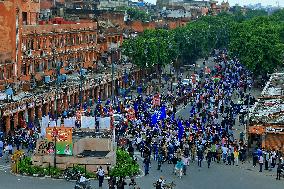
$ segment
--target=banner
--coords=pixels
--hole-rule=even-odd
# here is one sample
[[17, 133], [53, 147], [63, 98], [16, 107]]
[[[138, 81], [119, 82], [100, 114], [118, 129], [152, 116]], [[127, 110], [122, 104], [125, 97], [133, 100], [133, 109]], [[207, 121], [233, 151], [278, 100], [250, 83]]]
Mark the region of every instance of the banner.
[[48, 127], [49, 123], [49, 116], [48, 115], [44, 117], [42, 117], [41, 124], [41, 136], [44, 137], [46, 136], [46, 128]]
[[110, 117], [103, 117], [105, 118], [100, 118], [99, 121], [99, 128], [102, 129], [110, 129], [111, 124], [111, 120]]
[[81, 128], [95, 128], [96, 121], [95, 117], [87, 116], [81, 116]]
[[65, 118], [64, 121], [64, 127], [75, 127], [76, 117], [72, 117], [68, 118]]
[[50, 121], [49, 126], [50, 127], [62, 126], [61, 125], [61, 119], [57, 119], [57, 125], [55, 120]]
[[[55, 139], [56, 137], [56, 154], [63, 155], [72, 155], [73, 150], [72, 135], [72, 128], [58, 127], [52, 127], [54, 128], [49, 127], [47, 128], [46, 129], [46, 135], [47, 141], [54, 144]], [[54, 145], [52, 146], [50, 146], [48, 150], [48, 153], [54, 153], [54, 149], [52, 149]]]

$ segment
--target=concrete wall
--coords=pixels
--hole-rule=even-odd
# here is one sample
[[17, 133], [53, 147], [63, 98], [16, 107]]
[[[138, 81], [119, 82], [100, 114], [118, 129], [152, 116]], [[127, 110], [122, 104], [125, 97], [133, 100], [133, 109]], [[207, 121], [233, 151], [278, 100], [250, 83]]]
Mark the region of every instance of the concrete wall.
[[81, 153], [85, 150], [98, 151], [111, 151], [113, 150], [112, 143], [111, 139], [105, 138], [84, 138], [74, 143], [73, 149], [73, 153], [75, 156]]
[[[86, 169], [89, 171], [93, 172], [97, 170], [98, 166], [102, 166], [106, 172], [108, 166], [112, 166], [115, 165], [115, 161], [116, 157], [115, 156], [115, 152], [110, 152], [105, 158], [101, 158], [87, 157], [81, 158], [73, 156], [57, 156], [56, 160], [58, 168], [65, 169], [69, 167], [72, 167], [76, 165], [80, 165], [84, 167], [86, 164]], [[33, 165], [46, 167], [55, 165], [54, 164], [54, 156], [52, 155], [47, 155], [43, 156], [34, 155], [32, 158]]]

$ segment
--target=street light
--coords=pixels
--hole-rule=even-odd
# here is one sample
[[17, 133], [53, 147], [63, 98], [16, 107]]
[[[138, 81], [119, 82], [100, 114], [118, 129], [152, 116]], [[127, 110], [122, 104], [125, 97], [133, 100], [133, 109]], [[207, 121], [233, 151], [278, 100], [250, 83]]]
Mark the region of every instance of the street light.
[[54, 166], [56, 169], [56, 156], [57, 150], [56, 146], [57, 142], [58, 130], [55, 128], [57, 127], [55, 127], [52, 132], [52, 135], [54, 139]]

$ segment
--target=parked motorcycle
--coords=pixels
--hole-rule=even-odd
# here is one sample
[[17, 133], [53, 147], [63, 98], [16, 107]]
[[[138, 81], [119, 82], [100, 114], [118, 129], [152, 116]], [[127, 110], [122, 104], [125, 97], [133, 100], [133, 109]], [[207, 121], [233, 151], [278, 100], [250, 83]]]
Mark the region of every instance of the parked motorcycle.
[[68, 181], [73, 180], [79, 180], [80, 176], [80, 172], [77, 171], [69, 168], [65, 170], [63, 176], [64, 174], [64, 178]]

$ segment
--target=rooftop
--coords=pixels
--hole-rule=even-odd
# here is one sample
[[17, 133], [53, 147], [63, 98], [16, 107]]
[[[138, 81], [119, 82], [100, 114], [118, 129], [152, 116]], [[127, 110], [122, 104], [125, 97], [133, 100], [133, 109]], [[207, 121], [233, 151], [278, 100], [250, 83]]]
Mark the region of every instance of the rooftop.
[[272, 74], [269, 80], [263, 90], [258, 100], [253, 107], [250, 114], [250, 120], [252, 123], [267, 124], [279, 124], [284, 125], [284, 97], [283, 93], [284, 85], [284, 73], [276, 73]]

